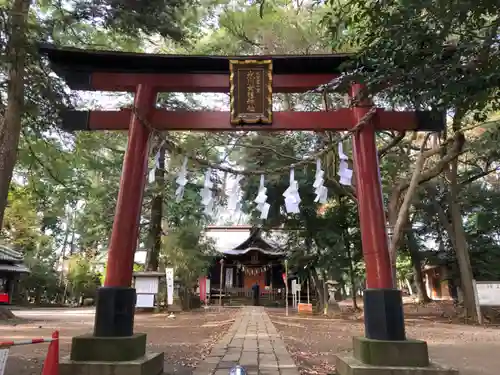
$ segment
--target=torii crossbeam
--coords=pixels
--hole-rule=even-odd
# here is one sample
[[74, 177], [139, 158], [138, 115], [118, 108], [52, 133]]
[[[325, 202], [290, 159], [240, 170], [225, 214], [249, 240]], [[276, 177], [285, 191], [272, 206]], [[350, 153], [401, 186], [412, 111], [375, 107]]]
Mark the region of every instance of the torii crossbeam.
[[[370, 109], [369, 105], [324, 112], [276, 112], [272, 114], [272, 124], [232, 125], [229, 112], [170, 111], [155, 108], [157, 92], [230, 92], [230, 60], [272, 61], [272, 92], [293, 93], [306, 92], [328, 83], [340, 74], [339, 67], [353, 56], [344, 54], [289, 56], [262, 56], [248, 57], [158, 55], [56, 48], [51, 46], [43, 46], [40, 51], [47, 56], [54, 71], [74, 90], [129, 92], [135, 93], [134, 107], [155, 130], [212, 131], [265, 130], [269, 131], [302, 130], [351, 130]], [[364, 259], [366, 264], [367, 289], [365, 293], [365, 325], [367, 338], [383, 340], [405, 340], [405, 333], [400, 292], [393, 287], [389, 256], [375, 136], [376, 130], [417, 130], [439, 131], [444, 127], [444, 117], [433, 112], [391, 111], [377, 109], [369, 123], [353, 133], [354, 168], [356, 172], [357, 192]], [[105, 285], [99, 292], [94, 336], [132, 336], [135, 294], [131, 286], [134, 253], [138, 238], [138, 226], [145, 180], [147, 172], [148, 142], [151, 129], [142, 124], [137, 113], [129, 109], [114, 111], [69, 111], [63, 117], [63, 128], [69, 131], [100, 130], [128, 130], [129, 140], [124, 160], [122, 176], [110, 244]], [[351, 95], [356, 95], [363, 87], [353, 83]], [[119, 320], [116, 316], [120, 304], [125, 312]]]

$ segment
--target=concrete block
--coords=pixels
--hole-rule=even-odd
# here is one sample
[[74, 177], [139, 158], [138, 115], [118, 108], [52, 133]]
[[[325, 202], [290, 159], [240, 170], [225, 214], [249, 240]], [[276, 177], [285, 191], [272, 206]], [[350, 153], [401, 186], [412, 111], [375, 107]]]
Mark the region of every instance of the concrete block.
[[72, 361], [131, 361], [144, 357], [146, 350], [146, 334], [142, 333], [137, 333], [132, 336], [124, 337], [96, 337], [90, 334], [76, 336], [72, 338], [72, 343], [70, 357]]
[[223, 360], [219, 362], [217, 366], [217, 370], [222, 369], [223, 369], [226, 371], [226, 375], [228, 375], [228, 370], [238, 364], [237, 362], [231, 361], [225, 361]]
[[229, 347], [230, 348], [241, 348], [243, 346], [244, 340], [242, 339], [234, 339], [230, 342]]
[[211, 356], [218, 356], [222, 357], [223, 356], [227, 353], [227, 349], [223, 347], [216, 346], [211, 350], [210, 355]]
[[429, 365], [429, 357], [427, 343], [424, 341], [416, 340], [394, 341], [374, 340], [363, 337], [353, 337], [353, 357], [363, 363], [378, 366], [397, 366], [420, 367], [425, 367]]
[[220, 356], [215, 356], [210, 354], [209, 356], [204, 359], [201, 363], [215, 364], [215, 365], [220, 362], [222, 357]]
[[277, 370], [279, 366], [275, 356], [273, 355], [259, 355], [259, 366], [260, 370], [265, 369], [275, 369]]
[[458, 375], [458, 370], [451, 368], [442, 367], [435, 364], [431, 363], [426, 367], [394, 366], [376, 366], [365, 364], [358, 360], [352, 356], [337, 356], [336, 367], [336, 374], [341, 375]]
[[77, 361], [71, 360], [69, 356], [62, 358], [59, 368], [59, 375], [114, 375], [118, 374], [123, 375], [159, 375], [163, 373], [164, 353], [148, 353], [141, 358], [130, 361]]
[[240, 365], [245, 367], [246, 368], [250, 366], [256, 366], [258, 363], [258, 356], [256, 352], [243, 352], [243, 353], [239, 361]]
[[229, 351], [222, 359], [222, 361], [228, 362], [232, 362], [236, 363], [240, 360], [241, 354], [240, 352], [236, 353], [231, 353], [230, 355]]
[[279, 364], [280, 368], [293, 367], [295, 367], [295, 363], [293, 359], [289, 356], [291, 355], [285, 354], [287, 355], [277, 355], [277, 360]]

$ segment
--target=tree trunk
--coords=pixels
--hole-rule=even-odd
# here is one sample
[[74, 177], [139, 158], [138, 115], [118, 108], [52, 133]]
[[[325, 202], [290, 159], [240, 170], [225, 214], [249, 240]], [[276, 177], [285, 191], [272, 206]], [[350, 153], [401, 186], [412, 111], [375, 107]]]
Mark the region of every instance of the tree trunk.
[[409, 279], [407, 278], [406, 277], [405, 282], [407, 287], [410, 295], [411, 297], [414, 294], [412, 285]]
[[451, 162], [450, 167], [449, 180], [450, 186], [449, 205], [451, 220], [451, 225], [453, 232], [449, 235], [454, 237], [455, 250], [460, 273], [461, 285], [464, 301], [464, 305], [468, 316], [475, 314], [475, 304], [473, 280], [473, 276], [465, 230], [463, 226], [462, 216], [458, 200], [459, 188], [457, 178], [458, 160], [456, 159]]
[[322, 280], [320, 280], [317, 271], [313, 266], [310, 271], [311, 271], [311, 276], [313, 280], [317, 295], [317, 305], [318, 311], [324, 311], [325, 307], [328, 302], [325, 298], [324, 287]]
[[10, 12], [10, 16], [8, 22], [7, 59], [8, 67], [7, 76], [8, 80], [7, 91], [7, 102], [4, 117], [0, 119], [0, 229], [2, 226], [4, 214], [7, 203], [8, 193], [10, 184], [13, 174], [14, 167], [17, 157], [17, 153], [22, 123], [22, 116], [24, 108], [24, 83], [26, 56], [26, 46], [27, 42], [26, 33], [28, 12], [31, 4], [31, 0], [14, 0]]
[[[351, 249], [350, 247], [350, 243], [347, 241], [345, 241], [346, 251], [348, 259], [348, 269], [349, 277], [351, 285], [351, 289], [352, 307], [356, 310], [360, 309], [359, 308], [357, 304], [357, 290], [355, 277], [354, 268]], [[344, 237], [345, 239], [345, 234]]]
[[405, 229], [408, 223], [409, 211], [415, 194], [418, 188], [420, 176], [426, 160], [430, 154], [423, 152], [431, 133], [427, 133], [421, 145], [419, 154], [415, 163], [410, 182], [403, 197], [402, 202], [400, 202], [403, 190], [400, 185], [396, 187], [400, 192], [394, 191], [389, 204], [390, 212], [389, 216], [390, 220], [390, 224], [393, 230], [393, 234], [389, 244], [389, 250], [393, 272], [393, 283], [396, 288], [396, 272], [397, 250], [400, 242], [404, 235]]
[[[387, 210], [388, 212], [388, 226], [393, 230], [396, 224], [401, 203], [402, 192], [397, 185], [391, 192], [389, 199]], [[394, 286], [396, 283], [397, 277], [396, 258], [396, 254], [393, 254], [390, 247], [391, 243], [391, 236], [388, 235], [388, 245], [390, 257], [392, 273], [393, 280]]]
[[325, 274], [323, 273], [322, 285], [323, 287], [323, 296], [324, 300], [323, 305], [323, 314], [326, 315], [328, 314], [329, 300], [329, 294], [328, 289], [325, 278]]
[[164, 144], [161, 144], [159, 148], [159, 159], [155, 174], [156, 192], [152, 200], [149, 235], [148, 233], [150, 247], [147, 258], [146, 265], [146, 271], [158, 271], [159, 265], [159, 258], [161, 249], [162, 237], [162, 220], [163, 212], [162, 214], [163, 202], [163, 192], [165, 189], [165, 161], [166, 149]]
[[427, 292], [423, 278], [421, 259], [417, 241], [416, 242], [415, 236], [410, 227], [406, 232], [406, 238], [407, 244], [409, 251], [412, 264], [414, 279], [417, 293], [417, 297], [418, 301], [422, 303], [427, 303], [432, 301], [427, 294]]
[[61, 254], [57, 263], [57, 269], [60, 267], [61, 270], [59, 276], [59, 285], [63, 285], [64, 281], [64, 274], [65, 274], [64, 270], [65, 262], [66, 250], [69, 243], [70, 233], [73, 227], [73, 210], [67, 217], [66, 223], [67, 227], [65, 231], [65, 235], [61, 249]]

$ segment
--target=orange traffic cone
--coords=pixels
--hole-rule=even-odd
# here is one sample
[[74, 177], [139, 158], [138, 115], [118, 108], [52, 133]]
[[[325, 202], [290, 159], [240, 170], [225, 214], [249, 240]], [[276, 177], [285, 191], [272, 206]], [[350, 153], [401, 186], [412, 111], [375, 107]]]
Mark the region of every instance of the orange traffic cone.
[[43, 366], [42, 375], [59, 375], [59, 331], [54, 331], [52, 335], [53, 342], [50, 343], [45, 361]]

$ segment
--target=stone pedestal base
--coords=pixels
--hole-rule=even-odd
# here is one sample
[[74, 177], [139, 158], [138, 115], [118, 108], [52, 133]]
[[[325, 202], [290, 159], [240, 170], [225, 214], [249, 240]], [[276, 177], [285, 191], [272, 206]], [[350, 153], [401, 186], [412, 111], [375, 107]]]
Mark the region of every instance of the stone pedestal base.
[[129, 361], [75, 361], [71, 360], [69, 356], [61, 359], [59, 370], [59, 375], [159, 375], [163, 373], [164, 353], [149, 353], [138, 359]]
[[358, 360], [352, 356], [337, 356], [336, 367], [336, 374], [341, 375], [458, 375], [458, 371], [454, 369], [441, 367], [431, 363], [429, 366], [423, 367], [395, 366], [377, 366], [365, 364]]
[[146, 334], [142, 333], [138, 333], [127, 337], [96, 337], [90, 334], [77, 336], [73, 337], [71, 350], [70, 359], [74, 361], [128, 361], [137, 359], [143, 357], [146, 353]]
[[337, 356], [336, 367], [336, 374], [341, 375], [454, 375], [459, 375], [456, 369], [442, 367], [429, 362], [428, 350], [426, 342], [417, 340], [394, 341], [374, 340], [356, 336], [353, 340], [353, 346], [354, 350], [352, 356]]
[[126, 337], [97, 337], [90, 335], [77, 336], [72, 339], [71, 355], [61, 359], [59, 375], [159, 375], [163, 373], [164, 353], [146, 353], [146, 334], [139, 333]]

